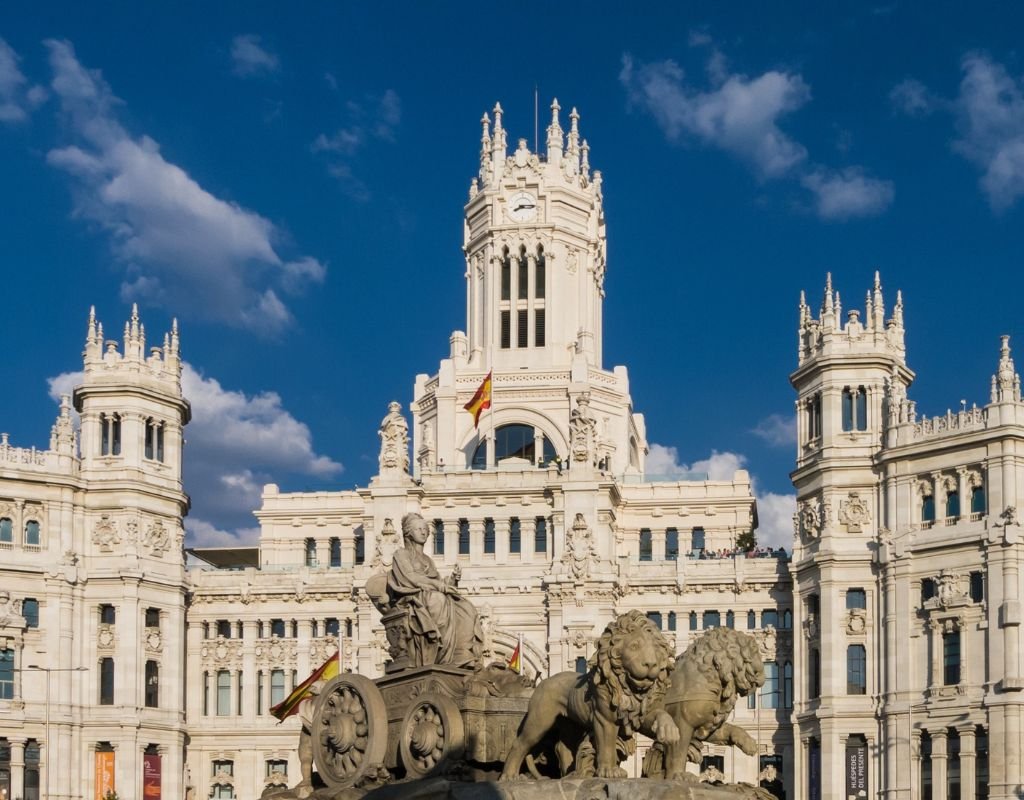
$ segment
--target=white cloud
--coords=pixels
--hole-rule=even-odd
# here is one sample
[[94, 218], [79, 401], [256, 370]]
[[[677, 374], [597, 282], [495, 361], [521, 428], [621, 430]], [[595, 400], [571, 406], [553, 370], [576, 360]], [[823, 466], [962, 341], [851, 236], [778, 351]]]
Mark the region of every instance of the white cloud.
[[[310, 429], [284, 408], [280, 396], [272, 391], [252, 395], [226, 389], [215, 379], [203, 376], [188, 363], [183, 366], [182, 389], [192, 407], [193, 419], [185, 430], [184, 481], [198, 519], [188, 519], [187, 530], [207, 544], [237, 539], [251, 526], [252, 512], [258, 508], [263, 484], [287, 475], [304, 475], [320, 480], [329, 480], [344, 471], [341, 464], [315, 451]], [[81, 371], [60, 374], [48, 380], [50, 396], [56, 400], [82, 382], [83, 375]]]
[[[357, 154], [372, 141], [394, 142], [398, 125], [401, 120], [401, 100], [394, 90], [388, 89], [382, 95], [368, 98], [364, 103], [349, 101], [345, 106], [350, 123], [331, 134], [320, 133], [312, 142], [311, 149], [314, 153], [323, 154], [327, 161], [328, 172], [337, 179], [350, 195], [359, 200], [368, 200], [369, 191], [364, 182], [355, 176], [351, 163]], [[336, 80], [331, 86], [336, 88]]]
[[[736, 471], [746, 468], [747, 458], [743, 455], [727, 451], [721, 452], [713, 450], [709, 457], [687, 464], [679, 462], [677, 448], [651, 443], [646, 461], [646, 473], [652, 477], [684, 479], [692, 473], [707, 473], [709, 480], [732, 480]], [[756, 534], [759, 546], [785, 547], [788, 553], [793, 547], [792, 516], [796, 507], [795, 495], [758, 491], [756, 478], [751, 478], [752, 487], [757, 503], [759, 525]]]
[[20, 57], [4, 39], [0, 38], [0, 123], [15, 123], [25, 121], [33, 109], [45, 101], [47, 94], [42, 86], [28, 86], [28, 81], [21, 71], [19, 65]]
[[786, 494], [764, 493], [757, 496], [758, 517], [759, 525], [755, 535], [760, 546], [783, 547], [789, 552], [793, 550], [793, 526], [792, 517], [796, 510], [796, 494]]
[[687, 85], [683, 70], [672, 60], [635, 66], [632, 57], [625, 55], [620, 78], [632, 101], [652, 114], [669, 139], [676, 141], [688, 136], [704, 144], [721, 148], [751, 164], [762, 177], [777, 177], [785, 174], [806, 158], [806, 149], [782, 131], [778, 124], [783, 116], [800, 108], [810, 99], [810, 89], [801, 76], [773, 70], [752, 78], [739, 74], [728, 74], [719, 56], [711, 62], [713, 76], [718, 78], [717, 85], [706, 92]]
[[910, 116], [924, 116], [930, 114], [941, 102], [930, 92], [926, 86], [916, 79], [908, 78], [893, 87], [889, 95], [890, 101], [896, 110]]
[[307, 256], [289, 260], [281, 256], [276, 243], [284, 238], [273, 222], [235, 203], [217, 198], [160, 153], [159, 145], [148, 137], [133, 138], [119, 123], [113, 111], [119, 103], [98, 71], [85, 69], [78, 61], [69, 42], [47, 41], [54, 76], [51, 84], [72, 131], [80, 141], [49, 152], [47, 161], [75, 178], [76, 214], [99, 223], [109, 233], [113, 250], [127, 271], [121, 294], [126, 298], [170, 305], [187, 312], [272, 335], [290, 323], [291, 315], [272, 287], [278, 283], [294, 293], [303, 283], [323, 281], [325, 266]]
[[645, 462], [646, 474], [655, 477], [683, 478], [691, 473], [704, 473], [708, 475], [709, 480], [732, 480], [736, 471], [744, 468], [746, 460], [745, 456], [729, 452], [721, 452], [714, 450], [708, 458], [696, 461], [689, 465], [679, 462], [677, 448], [651, 443]]
[[792, 415], [787, 417], [779, 414], [773, 414], [761, 420], [751, 432], [771, 446], [781, 447], [794, 445], [796, 439], [796, 417]]
[[822, 218], [834, 220], [876, 215], [887, 209], [894, 199], [894, 187], [892, 182], [868, 177], [860, 167], [852, 167], [839, 171], [832, 171], [819, 168], [802, 177], [801, 182], [815, 197], [817, 214]]
[[185, 518], [185, 525], [188, 547], [228, 547], [257, 545], [260, 531], [259, 527], [241, 528], [231, 531], [224, 530], [205, 520], [191, 516]]
[[968, 54], [962, 61], [963, 76], [956, 105], [961, 137], [954, 145], [957, 150], [982, 170], [981, 185], [994, 210], [1005, 210], [1024, 193], [1024, 83], [1010, 75], [1003, 66], [980, 54]]
[[261, 43], [261, 37], [254, 34], [237, 35], [232, 39], [231, 54], [233, 65], [233, 72], [240, 77], [247, 77], [270, 74], [276, 72], [280, 65], [278, 57], [266, 49]]

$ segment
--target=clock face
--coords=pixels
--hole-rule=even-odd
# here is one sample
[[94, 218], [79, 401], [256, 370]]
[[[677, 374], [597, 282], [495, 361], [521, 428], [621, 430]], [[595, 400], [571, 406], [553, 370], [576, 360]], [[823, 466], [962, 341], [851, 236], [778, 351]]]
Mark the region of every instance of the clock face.
[[537, 211], [537, 198], [529, 192], [521, 191], [515, 194], [510, 198], [508, 206], [508, 212], [509, 218], [516, 222], [522, 222], [535, 218]]

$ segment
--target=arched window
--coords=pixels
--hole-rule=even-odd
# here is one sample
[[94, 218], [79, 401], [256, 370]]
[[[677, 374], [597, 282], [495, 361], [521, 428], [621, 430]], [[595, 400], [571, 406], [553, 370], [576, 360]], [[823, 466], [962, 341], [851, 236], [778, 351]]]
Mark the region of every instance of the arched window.
[[101, 431], [101, 455], [107, 455], [118, 456], [121, 452], [121, 420], [119, 415], [115, 413], [110, 415], [104, 413], [99, 416]]
[[783, 613], [782, 622], [782, 629], [787, 630], [792, 629], [792, 611], [789, 609], [785, 609]]
[[444, 555], [445, 551], [445, 529], [443, 520], [437, 519], [434, 522], [434, 528], [433, 547], [435, 555]]
[[865, 387], [861, 386], [854, 389], [847, 387], [842, 391], [842, 428], [843, 432], [867, 430], [867, 407], [866, 403], [867, 395]]
[[986, 503], [985, 490], [983, 485], [972, 487], [970, 501], [972, 514], [986, 514]]
[[689, 615], [689, 631], [698, 631], [698, 617], [696, 611], [691, 611]]
[[673, 632], [677, 630], [677, 616], [675, 611], [669, 611], [667, 619], [667, 631]]
[[960, 516], [960, 499], [958, 489], [948, 490], [946, 496], [946, 503], [945, 516], [948, 518], [956, 518]]
[[[556, 460], [557, 452], [549, 439], [540, 431], [532, 426], [519, 423], [513, 423], [500, 426], [495, 430], [495, 465], [508, 458], [520, 458], [543, 468]], [[471, 469], [485, 469], [487, 465], [487, 441], [482, 441], [474, 453], [471, 464]], [[541, 453], [537, 452], [537, 438], [541, 439]]]
[[754, 610], [749, 610], [747, 617], [747, 629], [752, 630], [756, 628], [756, 614]]
[[793, 705], [793, 667], [792, 662], [787, 661], [784, 665], [783, 674], [783, 708], [790, 709]]
[[317, 567], [317, 555], [316, 540], [313, 538], [305, 538], [305, 567]]
[[733, 611], [729, 610], [726, 614], [725, 626], [730, 629], [735, 629], [735, 615]]
[[0, 543], [13, 543], [13, 524], [11, 519], [5, 517], [0, 519]]
[[468, 519], [463, 518], [458, 521], [458, 555], [469, 555], [470, 551], [470, 528]]
[[575, 671], [579, 674], [586, 674], [588, 670], [587, 660], [585, 656], [578, 656], [575, 660]]
[[502, 249], [501, 266], [501, 300], [507, 301], [511, 299], [511, 260], [507, 246]]
[[25, 537], [24, 542], [26, 546], [38, 547], [40, 544], [40, 525], [38, 521], [34, 520], [28, 520], [25, 525]]
[[341, 541], [339, 537], [331, 537], [329, 541], [329, 549], [330, 567], [341, 567]]
[[535, 266], [534, 295], [534, 299], [544, 299], [546, 295], [546, 258], [543, 245], [539, 243], [537, 247]]
[[663, 627], [663, 618], [660, 611], [650, 611], [646, 613], [647, 619], [651, 621], [660, 631]]

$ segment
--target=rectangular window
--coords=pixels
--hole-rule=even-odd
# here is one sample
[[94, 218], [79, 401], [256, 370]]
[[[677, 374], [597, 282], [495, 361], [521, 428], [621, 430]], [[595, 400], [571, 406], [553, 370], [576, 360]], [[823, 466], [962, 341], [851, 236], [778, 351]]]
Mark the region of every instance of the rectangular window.
[[231, 639], [231, 625], [229, 620], [217, 620], [216, 624], [217, 636], [227, 639]]
[[691, 550], [697, 557], [705, 550], [706, 544], [706, 535], [703, 527], [694, 527], [691, 532]]
[[661, 612], [657, 611], [648, 611], [646, 614], [647, 619], [650, 620], [660, 631], [663, 627], [663, 620]]
[[640, 530], [639, 535], [639, 562], [651, 562], [653, 557], [652, 546], [652, 535], [650, 529], [645, 528]]
[[847, 432], [854, 430], [853, 413], [853, 395], [850, 389], [847, 388], [842, 391], [842, 431]]
[[856, 431], [867, 431], [867, 414], [866, 399], [867, 395], [865, 387], [860, 387], [857, 392], [856, 397], [855, 413], [856, 417]]
[[265, 680], [264, 672], [261, 670], [257, 672], [257, 715], [261, 716], [265, 713], [264, 704]]
[[546, 287], [546, 260], [543, 252], [539, 252], [535, 261], [535, 273], [534, 296], [537, 299], [544, 299]]
[[518, 261], [517, 280], [517, 286], [518, 290], [517, 295], [518, 299], [528, 299], [528, 275], [529, 261], [525, 254], [520, 256]]
[[721, 625], [720, 613], [716, 610], [706, 610], [703, 614], [702, 626], [704, 630], [720, 627]]
[[670, 611], [668, 614], [668, 618], [667, 620], [668, 624], [667, 631], [673, 632], [677, 630], [677, 617], [676, 612]]
[[39, 601], [34, 598], [25, 598], [22, 603], [22, 615], [26, 622], [27, 629], [37, 629], [39, 626]]
[[208, 671], [203, 673], [202, 700], [203, 707], [202, 712], [204, 716], [209, 716], [210, 685], [209, 675]]
[[164, 426], [161, 424], [156, 427], [156, 460], [160, 462], [164, 462]]
[[866, 609], [866, 590], [859, 588], [851, 588], [846, 593], [846, 610], [859, 609]]
[[501, 263], [501, 300], [510, 300], [511, 294], [511, 260], [506, 254]]
[[820, 697], [821, 677], [821, 662], [820, 653], [816, 648], [812, 648], [809, 652], [808, 691], [808, 695], [809, 699], [816, 699]]
[[537, 553], [547, 553], [547, 542], [546, 521], [546, 517], [537, 517], [535, 520], [535, 536], [534, 551]]
[[227, 670], [219, 670], [217, 673], [217, 689], [216, 712], [217, 716], [226, 716], [230, 714], [231, 692], [231, 687], [230, 672]]
[[331, 568], [337, 568], [341, 567], [341, 541], [339, 537], [331, 537], [329, 541], [329, 564]]
[[528, 324], [528, 309], [519, 309], [517, 312], [517, 348], [528, 348], [528, 335], [529, 331]]
[[936, 596], [936, 584], [934, 579], [927, 578], [922, 580], [921, 585], [921, 600], [922, 604]]
[[847, 652], [847, 695], [866, 695], [867, 679], [866, 648], [862, 645], [848, 645]]
[[942, 633], [943, 659], [943, 679], [944, 685], [956, 685], [960, 683], [961, 675], [960, 630], [955, 630]]
[[318, 564], [316, 542], [314, 538], [306, 538], [305, 543], [305, 566], [310, 567], [316, 567]]
[[923, 523], [935, 522], [935, 500], [933, 496], [929, 495], [922, 498], [921, 513]]
[[494, 554], [496, 545], [495, 524], [493, 518], [485, 518], [484, 523], [484, 554]]
[[236, 715], [241, 716], [243, 713], [243, 671], [239, 671], [235, 674], [237, 675], [236, 698], [236, 704], [235, 711]]
[[270, 622], [270, 633], [272, 637], [285, 638], [285, 623], [283, 619], [272, 619]]
[[949, 491], [946, 496], [946, 517], [956, 518], [960, 516], [960, 508], [959, 493], [956, 491]]
[[776, 629], [779, 627], [779, 620], [778, 611], [775, 609], [763, 609], [761, 615], [761, 628], [765, 629], [770, 626]]
[[790, 710], [793, 706], [793, 666], [791, 662], [786, 662], [784, 666], [783, 683], [783, 707]]
[[463, 518], [459, 520], [458, 527], [458, 555], [469, 555], [470, 551], [470, 526], [468, 520]]
[[511, 346], [511, 310], [502, 310], [500, 313], [500, 347], [503, 349], [509, 349]]
[[288, 762], [285, 760], [266, 760], [265, 777], [269, 777], [276, 773], [280, 775], [287, 776], [288, 772]]
[[151, 708], [157, 708], [159, 703], [159, 666], [157, 662], [152, 660], [147, 660], [145, 667], [145, 679], [144, 698], [145, 706]]
[[101, 624], [111, 625], [115, 624], [116, 616], [115, 607], [110, 604], [101, 604], [99, 607], [99, 615]]
[[756, 628], [756, 612], [753, 610], [749, 610], [747, 616], [747, 629], [752, 630]]
[[519, 518], [513, 516], [509, 523], [509, 552], [517, 554], [521, 552], [521, 527]]
[[538, 308], [534, 310], [534, 343], [535, 347], [545, 347], [546, 328], [545, 308]]
[[688, 624], [690, 631], [698, 631], [698, 617], [696, 611], [691, 611], [689, 615], [689, 619]]
[[150, 607], [146, 609], [144, 621], [146, 628], [159, 628], [160, 624], [160, 614], [159, 609]]
[[780, 707], [780, 693], [779, 668], [777, 662], [766, 662], [763, 664], [765, 676], [765, 681], [760, 691], [761, 697], [762, 708], [769, 709], [775, 709]]
[[586, 674], [588, 670], [588, 666], [586, 657], [582, 656], [578, 656], [575, 660], [575, 671], [579, 674]]
[[433, 546], [435, 555], [443, 555], [445, 552], [445, 534], [444, 521], [437, 519], [439, 520], [434, 520], [434, 542]]
[[109, 657], [100, 658], [100, 690], [99, 705], [114, 705], [114, 659]]
[[39, 547], [40, 543], [40, 525], [38, 521], [34, 520], [30, 520], [26, 522], [25, 529], [25, 546]]
[[324, 632], [325, 630], [325, 635], [337, 637], [340, 635], [340, 621], [336, 618], [329, 618], [325, 620]]
[[13, 543], [13, 527], [12, 520], [5, 517], [0, 519], [0, 542], [7, 543]]
[[365, 560], [365, 539], [361, 528], [355, 535], [354, 540], [354, 562], [358, 565], [363, 564]]
[[14, 650], [9, 648], [0, 649], [0, 700], [11, 700], [14, 696]]
[[270, 705], [275, 706], [282, 702], [285, 698], [285, 670], [270, 670]]
[[980, 571], [974, 571], [970, 573], [970, 595], [973, 602], [979, 603], [984, 601], [984, 573]]
[[674, 561], [678, 560], [678, 530], [675, 528], [667, 528], [665, 535], [665, 560], [670, 561]]
[[986, 511], [985, 491], [983, 486], [978, 486], [971, 489], [971, 514], [984, 514]]
[[229, 777], [233, 777], [233, 761], [229, 760], [215, 760], [212, 764], [212, 771], [214, 778], [220, 773]]

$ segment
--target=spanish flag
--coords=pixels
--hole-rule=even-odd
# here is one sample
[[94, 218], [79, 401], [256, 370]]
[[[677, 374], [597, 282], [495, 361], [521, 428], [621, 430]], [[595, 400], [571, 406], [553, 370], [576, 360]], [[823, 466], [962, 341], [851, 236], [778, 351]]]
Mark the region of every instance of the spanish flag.
[[492, 370], [487, 375], [475, 393], [473, 397], [463, 408], [473, 414], [474, 418], [474, 427], [478, 426], [480, 417], [484, 410], [491, 408], [492, 384]]
[[522, 672], [521, 654], [522, 640], [520, 639], [515, 649], [508, 660], [507, 664], [510, 669], [518, 673]]
[[287, 698], [270, 709], [270, 713], [281, 722], [297, 712], [300, 702], [310, 694], [310, 687], [319, 680], [327, 681], [339, 675], [340, 669], [339, 651], [337, 651], [328, 660], [311, 674], [308, 678], [295, 688]]

